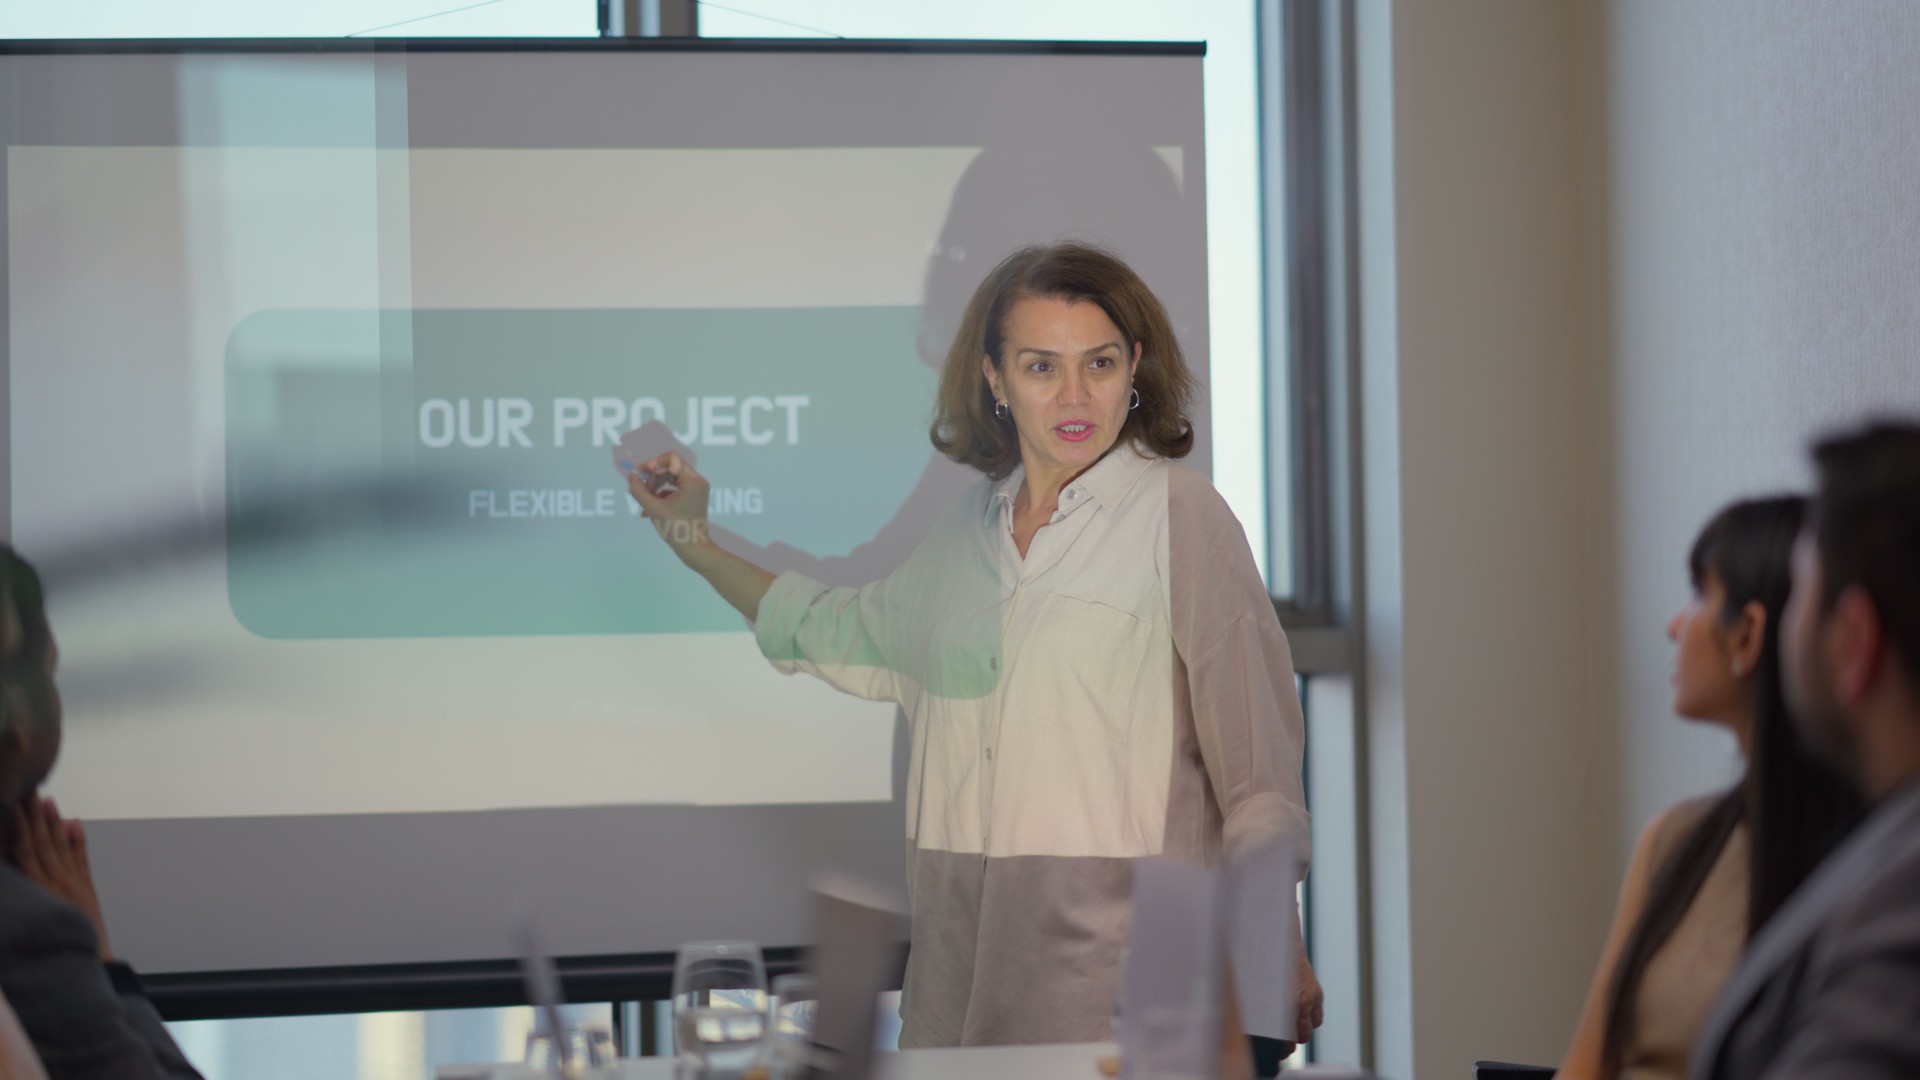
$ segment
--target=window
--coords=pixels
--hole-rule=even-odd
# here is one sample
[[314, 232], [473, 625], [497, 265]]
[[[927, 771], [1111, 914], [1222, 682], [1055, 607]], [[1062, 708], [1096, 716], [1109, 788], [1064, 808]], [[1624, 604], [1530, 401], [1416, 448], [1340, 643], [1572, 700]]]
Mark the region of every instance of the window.
[[[1205, 69], [1208, 281], [1210, 309], [1214, 483], [1244, 525], [1253, 550], [1275, 596], [1292, 595], [1291, 541], [1268, 536], [1269, 468], [1264, 416], [1262, 195], [1256, 63], [1256, 4], [1250, 0], [1199, 0], [1172, 4], [1159, 0], [986, 0], [965, 4], [914, 4], [872, 0], [732, 0], [698, 4], [698, 30], [705, 37], [1148, 41], [1207, 42]], [[1273, 472], [1283, 483], [1291, 471], [1283, 467]]]
[[[535, 1025], [534, 1009], [526, 1007], [186, 1021], [167, 1025], [177, 1044], [208, 1080], [237, 1080], [264, 1076], [300, 1077], [304, 1080], [419, 1080], [441, 1066], [521, 1060]], [[612, 1032], [613, 1006], [603, 1004], [564, 1006], [569, 1024]]]

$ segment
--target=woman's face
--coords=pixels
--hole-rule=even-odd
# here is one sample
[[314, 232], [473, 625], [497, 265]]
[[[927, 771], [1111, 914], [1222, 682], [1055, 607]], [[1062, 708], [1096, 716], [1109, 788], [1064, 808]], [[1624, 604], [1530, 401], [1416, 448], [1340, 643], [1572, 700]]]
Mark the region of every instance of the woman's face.
[[1094, 463], [1115, 443], [1127, 417], [1140, 351], [1137, 344], [1129, 351], [1122, 334], [1098, 303], [1029, 297], [1017, 302], [1007, 316], [1003, 349], [1003, 367], [997, 369], [991, 357], [983, 357], [983, 370], [996, 400], [1009, 405], [1028, 475], [1049, 478], [1063, 471], [1070, 477]]
[[1723, 722], [1738, 727], [1748, 711], [1749, 683], [1754, 673], [1746, 667], [1728, 623], [1723, 619], [1726, 596], [1724, 585], [1715, 573], [1707, 571], [1700, 587], [1668, 623], [1667, 635], [1676, 645], [1673, 678], [1675, 712], [1688, 718]]

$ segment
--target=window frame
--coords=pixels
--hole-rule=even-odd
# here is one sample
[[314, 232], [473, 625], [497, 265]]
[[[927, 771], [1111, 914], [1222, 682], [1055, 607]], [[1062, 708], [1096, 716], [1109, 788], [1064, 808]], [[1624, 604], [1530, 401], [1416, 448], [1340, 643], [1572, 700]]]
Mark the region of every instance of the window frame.
[[1289, 0], [1260, 4], [1260, 89], [1266, 281], [1270, 536], [1289, 535], [1294, 571], [1292, 596], [1273, 600], [1292, 649], [1308, 731], [1304, 766], [1314, 817], [1314, 864], [1304, 888], [1303, 920], [1308, 946], [1327, 998], [1327, 1023], [1308, 1046], [1312, 1058], [1370, 1067], [1373, 1061], [1371, 850], [1367, 807], [1366, 678], [1360, 465], [1358, 252], [1355, 38], [1353, 5], [1342, 0]]

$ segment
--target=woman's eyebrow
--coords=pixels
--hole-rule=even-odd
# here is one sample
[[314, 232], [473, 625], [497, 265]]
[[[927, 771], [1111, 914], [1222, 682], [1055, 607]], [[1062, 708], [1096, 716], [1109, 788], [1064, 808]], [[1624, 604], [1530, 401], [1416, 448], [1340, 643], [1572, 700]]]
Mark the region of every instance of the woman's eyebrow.
[[[1048, 358], [1056, 358], [1061, 354], [1055, 351], [1033, 347], [1023, 347], [1016, 350], [1016, 356], [1031, 355]], [[1122, 344], [1118, 342], [1107, 342], [1085, 350], [1081, 355], [1092, 355], [1108, 349], [1118, 350], [1122, 348]]]

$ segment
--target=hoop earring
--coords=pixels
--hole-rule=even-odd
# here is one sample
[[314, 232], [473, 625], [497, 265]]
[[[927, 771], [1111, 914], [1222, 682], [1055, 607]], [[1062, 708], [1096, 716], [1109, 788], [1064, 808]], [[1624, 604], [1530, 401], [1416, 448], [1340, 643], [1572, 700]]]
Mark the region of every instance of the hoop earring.
[[1005, 401], [1000, 401], [995, 404], [994, 411], [994, 415], [1001, 420], [1007, 420], [1010, 416], [1010, 408]]
[[1137, 388], [1132, 391], [1132, 400], [1129, 407], [1129, 411], [1137, 410], [1142, 402]]

